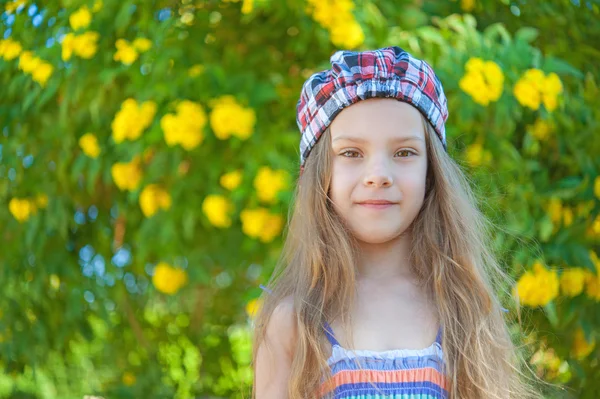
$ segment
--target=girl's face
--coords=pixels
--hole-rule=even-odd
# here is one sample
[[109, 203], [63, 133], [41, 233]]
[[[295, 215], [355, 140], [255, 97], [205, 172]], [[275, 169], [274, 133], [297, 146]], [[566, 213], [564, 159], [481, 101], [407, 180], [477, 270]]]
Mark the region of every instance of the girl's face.
[[[373, 98], [360, 101], [342, 110], [335, 118], [330, 127], [333, 162], [332, 167], [332, 179], [329, 194], [338, 213], [346, 222], [358, 240], [366, 243], [377, 244], [384, 243], [396, 238], [408, 228], [419, 212], [424, 201], [427, 164], [425, 134], [420, 112], [410, 104], [389, 98]], [[370, 200], [386, 200], [394, 203], [386, 207], [373, 207], [361, 203]]]

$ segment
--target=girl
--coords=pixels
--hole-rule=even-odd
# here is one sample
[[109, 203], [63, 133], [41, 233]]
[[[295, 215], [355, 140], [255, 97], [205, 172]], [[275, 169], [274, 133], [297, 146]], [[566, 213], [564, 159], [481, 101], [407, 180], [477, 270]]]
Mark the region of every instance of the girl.
[[523, 379], [518, 362], [522, 362], [511, 340], [496, 292], [497, 285], [508, 279], [491, 253], [488, 223], [476, 207], [466, 176], [446, 152], [445, 122], [448, 116], [446, 97], [440, 82], [429, 65], [395, 46], [365, 52], [337, 51], [330, 59], [333, 68], [313, 74], [303, 85], [297, 108], [297, 121], [302, 135], [300, 143], [300, 173], [282, 255], [262, 298], [263, 304], [255, 320], [253, 363], [255, 374], [253, 396], [260, 399], [349, 398], [541, 398]]

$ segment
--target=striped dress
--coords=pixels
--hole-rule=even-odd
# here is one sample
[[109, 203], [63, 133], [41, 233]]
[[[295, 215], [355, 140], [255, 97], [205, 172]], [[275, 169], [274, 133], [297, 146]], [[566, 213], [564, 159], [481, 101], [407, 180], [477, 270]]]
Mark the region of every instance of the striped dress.
[[[337, 399], [417, 399], [448, 398], [447, 382], [443, 373], [444, 359], [441, 344], [442, 327], [440, 327], [434, 343], [425, 349], [402, 349], [383, 351], [357, 350], [353, 351], [342, 347], [336, 339], [329, 324], [325, 321], [325, 333], [332, 346], [332, 354], [327, 361], [331, 368], [333, 377], [330, 385], [321, 384], [321, 396]], [[362, 370], [355, 364], [355, 358], [363, 369]]]
[[[326, 360], [332, 371], [332, 379], [328, 385], [323, 378], [320, 392], [321, 398], [346, 399], [435, 399], [448, 397], [448, 384], [444, 374], [445, 363], [441, 345], [442, 327], [440, 326], [434, 343], [423, 349], [400, 349], [384, 351], [359, 350], [353, 351], [342, 347], [337, 340], [329, 324], [325, 322], [325, 334], [332, 346], [332, 355]], [[356, 358], [363, 370], [355, 364]], [[262, 290], [271, 291], [261, 284]]]

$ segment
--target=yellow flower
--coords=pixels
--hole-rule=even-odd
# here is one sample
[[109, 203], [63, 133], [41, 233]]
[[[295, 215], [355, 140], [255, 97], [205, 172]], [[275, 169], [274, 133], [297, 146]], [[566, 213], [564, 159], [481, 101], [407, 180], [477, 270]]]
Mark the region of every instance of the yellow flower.
[[365, 39], [364, 31], [358, 22], [352, 18], [347, 20], [343, 20], [330, 27], [331, 42], [339, 47], [351, 49], [355, 49], [364, 43]]
[[283, 226], [284, 221], [282, 215], [269, 214], [265, 222], [263, 230], [260, 235], [259, 240], [265, 243], [268, 243], [274, 240], [281, 233]]
[[234, 208], [231, 201], [223, 196], [219, 195], [207, 195], [202, 204], [202, 210], [210, 222], [213, 226], [223, 228], [230, 227], [232, 222], [230, 216], [230, 215]]
[[161, 119], [160, 124], [164, 134], [165, 141], [170, 148], [178, 144], [189, 151], [195, 148], [203, 142], [204, 138], [203, 130], [207, 121], [206, 113], [201, 105], [188, 100], [183, 100], [177, 105], [175, 114], [166, 114]]
[[339, 47], [352, 49], [358, 47], [363, 43], [365, 38], [363, 30], [356, 20], [352, 12], [355, 6], [352, 0], [321, 1], [317, 0], [309, 0], [308, 5], [305, 10], [312, 18], [330, 32], [332, 43]]
[[528, 107], [534, 110], [538, 110], [542, 100], [546, 109], [551, 113], [556, 107], [557, 101], [557, 97], [563, 90], [561, 81], [556, 73], [551, 73], [547, 76], [544, 75], [544, 72], [538, 69], [528, 69], [517, 82], [513, 89], [513, 93], [521, 105]]
[[9, 210], [15, 219], [21, 223], [29, 219], [30, 216], [36, 212], [36, 207], [34, 203], [30, 199], [24, 198], [12, 198], [9, 203]]
[[550, 216], [553, 223], [555, 224], [559, 223], [563, 218], [563, 209], [562, 202], [560, 198], [552, 197], [547, 203], [545, 207]]
[[533, 270], [525, 272], [518, 281], [514, 289], [513, 293], [520, 298], [521, 302], [525, 305], [533, 307], [538, 306], [544, 306], [554, 299], [558, 295], [559, 289], [559, 279], [556, 271], [545, 269], [541, 262], [536, 261], [533, 266]]
[[69, 20], [72, 30], [84, 29], [88, 27], [91, 21], [91, 13], [87, 7], [88, 6], [83, 6], [75, 12], [70, 15]]
[[195, 64], [197, 65], [194, 65], [188, 69], [188, 75], [191, 77], [196, 77], [200, 75], [204, 70], [205, 69], [203, 65], [199, 64]]
[[116, 144], [120, 143], [126, 139], [135, 140], [139, 138], [144, 130], [150, 125], [156, 112], [157, 106], [153, 101], [147, 101], [139, 105], [135, 99], [129, 98], [122, 103], [120, 111], [116, 115], [111, 125], [112, 129], [112, 136]]
[[91, 59], [97, 52], [97, 42], [99, 38], [99, 32], [88, 31], [78, 35], [74, 35], [73, 33], [69, 33], [64, 36], [62, 43], [62, 48], [61, 57], [64, 61], [68, 61], [71, 57], [73, 53], [84, 59]]
[[117, 39], [116, 44], [117, 51], [112, 58], [116, 61], [120, 61], [126, 65], [130, 65], [138, 59], [138, 53], [134, 47], [126, 40], [122, 39]]
[[90, 59], [96, 54], [97, 50], [97, 42], [99, 38], [99, 32], [89, 31], [75, 37], [74, 46], [74, 50], [77, 55], [82, 58], [86, 59]]
[[530, 130], [532, 134], [536, 139], [541, 141], [546, 139], [551, 131], [551, 127], [549, 123], [542, 119], [538, 118], [534, 123], [534, 124], [530, 126]]
[[159, 262], [156, 266], [152, 278], [152, 282], [156, 289], [163, 293], [171, 295], [176, 293], [186, 284], [188, 279], [185, 270], [173, 267], [165, 262]]
[[232, 134], [243, 140], [249, 138], [253, 132], [253, 129], [256, 122], [256, 116], [253, 108], [245, 108], [240, 105], [232, 95], [225, 95], [211, 101], [211, 105], [213, 109], [210, 115], [210, 123], [216, 137], [222, 140], [228, 139]]
[[53, 66], [46, 62], [41, 62], [36, 69], [32, 72], [32, 79], [40, 84], [42, 87], [46, 85], [47, 81], [52, 74], [53, 70]]
[[122, 377], [122, 381], [124, 385], [131, 386], [133, 386], [134, 385], [136, 381], [136, 377], [130, 372], [125, 372]]
[[572, 209], [568, 207], [564, 207], [563, 210], [563, 223], [565, 227], [571, 225], [573, 221], [573, 211]]
[[243, 0], [242, 10], [241, 8], [242, 15], [243, 14], [248, 14], [252, 12], [253, 8], [253, 0]]
[[466, 12], [469, 12], [473, 10], [475, 6], [475, 0], [461, 0], [460, 5], [461, 9]]
[[160, 209], [168, 210], [171, 206], [171, 197], [169, 193], [156, 184], [150, 184], [144, 188], [139, 197], [139, 203], [143, 213], [147, 217], [151, 217]]
[[79, 140], [79, 144], [84, 153], [88, 156], [92, 158], [97, 158], [100, 153], [100, 149], [97, 138], [94, 134], [90, 133], [85, 133]]
[[7, 3], [5, 7], [5, 10], [7, 14], [10, 14], [16, 10], [20, 7], [25, 5], [28, 2], [25, 0], [14, 0], [14, 1]]
[[600, 199], [600, 176], [597, 176], [594, 181], [594, 194], [596, 197], [596, 198]]
[[152, 41], [146, 38], [137, 38], [133, 40], [132, 46], [140, 52], [143, 52], [141, 53], [148, 51], [152, 46]]
[[71, 57], [73, 53], [75, 45], [75, 35], [72, 33], [69, 33], [65, 34], [62, 40], [61, 47], [61, 57], [63, 61], [68, 61]]
[[572, 349], [574, 356], [579, 359], [582, 359], [586, 357], [592, 352], [595, 347], [595, 340], [592, 336], [591, 342], [588, 342], [585, 337], [585, 333], [581, 327], [578, 327], [574, 335], [574, 339]]
[[122, 191], [127, 190], [132, 191], [136, 189], [140, 183], [141, 177], [140, 161], [137, 155], [130, 163], [116, 163], [111, 168], [111, 173], [117, 187]]
[[238, 187], [241, 183], [242, 179], [242, 170], [236, 170], [225, 174], [220, 177], [220, 184], [225, 188], [231, 191]]
[[277, 201], [277, 194], [287, 188], [289, 175], [285, 170], [272, 170], [271, 168], [263, 166], [259, 170], [255, 178], [253, 183], [260, 201], [272, 204]]
[[471, 166], [475, 167], [480, 165], [489, 163], [491, 159], [491, 153], [483, 148], [482, 144], [476, 142], [467, 147], [465, 151], [465, 159]]
[[583, 292], [586, 275], [585, 270], [581, 268], [571, 268], [563, 272], [560, 277], [560, 287], [563, 294], [570, 297], [574, 297], [578, 295]]
[[0, 40], [0, 55], [7, 61], [12, 60], [19, 56], [22, 51], [22, 46], [17, 42], [9, 38], [8, 39]]
[[38, 66], [42, 61], [41, 59], [34, 56], [33, 52], [29, 51], [24, 51], [20, 54], [18, 68], [26, 73], [32, 73]]
[[600, 215], [598, 215], [587, 229], [585, 235], [590, 238], [597, 237], [600, 235]]
[[485, 61], [477, 57], [472, 57], [465, 63], [465, 75], [459, 80], [459, 87], [466, 93], [471, 96], [474, 101], [480, 105], [487, 106], [492, 101], [497, 101], [500, 97], [502, 93], [504, 84], [504, 75], [499, 65], [492, 61]]
[[253, 319], [260, 309], [262, 305], [262, 301], [260, 298], [256, 298], [251, 300], [247, 303], [245, 308], [246, 312], [251, 319]]
[[586, 271], [585, 284], [585, 290], [586, 296], [600, 303], [600, 275], [593, 273], [589, 271]]
[[95, 0], [94, 4], [93, 5], [92, 12], [96, 12], [100, 11], [100, 10], [103, 6], [103, 1], [101, 0]]
[[39, 206], [38, 207], [43, 209], [47, 207], [48, 202], [48, 198], [46, 194], [38, 194], [35, 199], [35, 205]]
[[256, 209], [245, 209], [240, 214], [240, 218], [242, 222], [242, 231], [251, 238], [256, 238], [265, 243], [271, 242], [274, 238], [278, 236], [283, 226], [283, 218], [279, 215], [271, 214], [266, 208], [258, 208]]

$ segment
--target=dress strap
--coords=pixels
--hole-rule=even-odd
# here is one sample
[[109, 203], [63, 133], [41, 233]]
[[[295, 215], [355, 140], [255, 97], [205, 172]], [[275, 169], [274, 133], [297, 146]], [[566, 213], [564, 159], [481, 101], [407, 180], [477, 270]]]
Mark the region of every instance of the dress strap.
[[327, 321], [324, 321], [324, 327], [326, 334], [327, 338], [331, 344], [333, 346], [338, 345], [336, 346], [341, 346], [335, 337], [332, 329]]
[[435, 341], [441, 345], [442, 343], [442, 337], [443, 329], [441, 325], [440, 325]]

